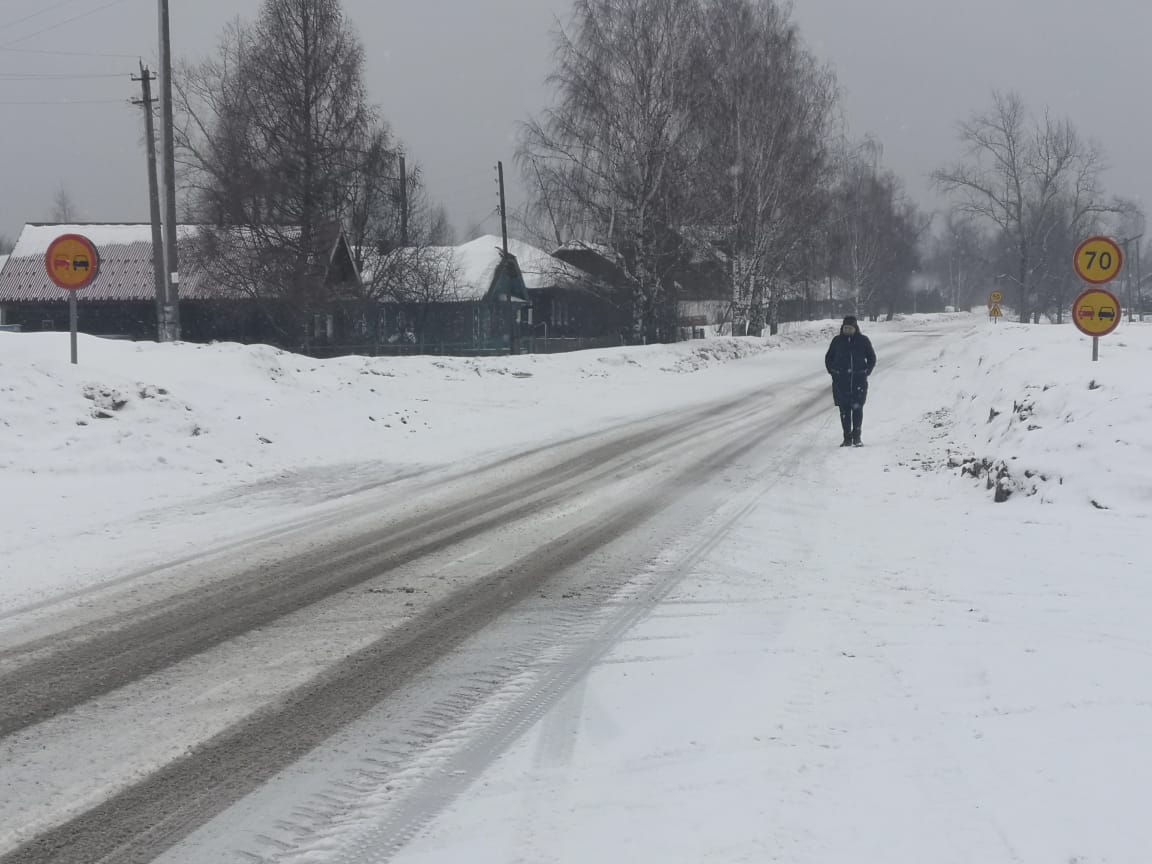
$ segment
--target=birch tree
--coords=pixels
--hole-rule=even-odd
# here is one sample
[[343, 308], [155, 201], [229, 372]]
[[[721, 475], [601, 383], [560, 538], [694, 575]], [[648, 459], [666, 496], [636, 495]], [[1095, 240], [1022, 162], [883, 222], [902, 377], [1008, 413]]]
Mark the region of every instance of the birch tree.
[[836, 96], [832, 72], [818, 64], [804, 48], [797, 28], [781, 5], [760, 0], [714, 0], [706, 6], [704, 35], [708, 67], [702, 121], [705, 138], [703, 159], [708, 171], [697, 181], [704, 201], [710, 188], [716, 204], [713, 220], [728, 227], [727, 245], [731, 256], [734, 319], [747, 331], [767, 325], [776, 332], [778, 304], [788, 278], [806, 267], [805, 247], [816, 242], [816, 228], [824, 212], [829, 123]]
[[566, 222], [569, 238], [605, 244], [620, 253], [632, 296], [634, 328], [648, 339], [667, 338], [671, 272], [682, 257], [675, 229], [685, 222], [691, 204], [686, 181], [698, 153], [699, 77], [706, 73], [699, 50], [700, 6], [696, 0], [575, 0], [571, 27], [557, 32], [557, 67], [549, 79], [555, 90], [555, 104], [525, 127], [520, 153], [522, 164], [531, 164], [547, 193], [553, 219]]
[[[1083, 141], [1071, 121], [1054, 117], [1047, 111], [1038, 120], [1030, 115], [1019, 94], [994, 92], [992, 106], [960, 124], [959, 135], [967, 153], [962, 161], [934, 173], [935, 183], [945, 192], [956, 196], [960, 208], [1000, 230], [1013, 251], [1013, 268], [1008, 278], [1015, 287], [1016, 303], [1022, 323], [1028, 321], [1040, 303], [1036, 284], [1038, 272], [1044, 267], [1044, 252], [1053, 231], [1076, 233], [1078, 227], [1095, 215], [1114, 209], [1101, 198], [1100, 174], [1105, 164], [1099, 146]], [[1067, 207], [1065, 219], [1058, 212]]]

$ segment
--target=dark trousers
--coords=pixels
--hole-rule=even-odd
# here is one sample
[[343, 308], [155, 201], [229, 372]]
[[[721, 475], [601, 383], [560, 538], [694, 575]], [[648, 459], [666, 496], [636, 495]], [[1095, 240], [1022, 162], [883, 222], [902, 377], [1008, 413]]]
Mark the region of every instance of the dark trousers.
[[862, 427], [863, 409], [862, 405], [855, 407], [842, 407], [839, 409], [844, 437], [850, 437], [855, 433], [860, 431]]

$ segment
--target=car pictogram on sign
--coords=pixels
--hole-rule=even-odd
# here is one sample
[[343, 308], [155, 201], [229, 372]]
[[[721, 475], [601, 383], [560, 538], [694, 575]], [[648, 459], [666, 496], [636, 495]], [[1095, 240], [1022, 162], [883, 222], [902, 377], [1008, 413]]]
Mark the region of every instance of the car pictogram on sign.
[[1091, 307], [1083, 307], [1079, 309], [1078, 316], [1081, 319], [1095, 319], [1095, 310]]
[[71, 269], [71, 263], [70, 259], [62, 257], [57, 257], [54, 261], [54, 266], [61, 269]]
[[1102, 307], [1098, 313], [1098, 319], [1103, 320], [1114, 320], [1116, 316], [1115, 308], [1111, 307]]
[[88, 271], [90, 268], [90, 262], [88, 258], [83, 256], [75, 256], [72, 262], [72, 268], [76, 271]]

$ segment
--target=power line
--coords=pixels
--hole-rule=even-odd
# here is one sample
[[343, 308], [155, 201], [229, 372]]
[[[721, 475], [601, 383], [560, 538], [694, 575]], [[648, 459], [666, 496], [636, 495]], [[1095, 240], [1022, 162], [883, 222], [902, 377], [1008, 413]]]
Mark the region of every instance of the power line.
[[126, 0], [108, 0], [110, 1], [92, 9], [43, 28], [39, 30], [3, 44], [0, 47], [7, 48], [33, 38], [44, 33], [60, 28], [74, 22], [91, 16], [124, 2]]
[[130, 104], [129, 100], [121, 99], [93, 99], [91, 100], [30, 100], [0, 101], [0, 106], [45, 106], [66, 107], [76, 105], [121, 104]]
[[19, 81], [39, 80], [104, 79], [122, 79], [129, 73], [10, 73], [0, 72], [0, 81], [6, 80]]
[[0, 29], [14, 26], [40, 16], [56, 9], [62, 6], [77, 2], [77, 0], [57, 0], [59, 1], [20, 18], [0, 24]]
[[0, 51], [4, 52], [39, 55], [81, 57], [136, 60], [139, 58], [140, 54], [133, 54], [98, 52], [70, 51], [61, 51], [45, 49], [37, 49], [15, 48], [0, 44]]

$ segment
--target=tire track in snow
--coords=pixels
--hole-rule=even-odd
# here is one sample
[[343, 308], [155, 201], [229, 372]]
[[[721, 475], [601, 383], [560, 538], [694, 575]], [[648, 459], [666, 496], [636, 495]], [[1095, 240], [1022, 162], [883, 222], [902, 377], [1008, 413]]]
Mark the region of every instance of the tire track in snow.
[[[537, 651], [551, 654], [552, 674], [540, 674], [526, 691], [524, 677], [508, 682], [485, 704], [462, 716], [452, 733], [434, 748], [406, 760], [403, 748], [392, 750], [384, 787], [374, 785], [371, 792], [329, 798], [297, 815], [303, 821], [288, 823], [295, 838], [278, 837], [275, 852], [239, 851], [241, 859], [269, 864], [387, 864], [457, 799], [494, 760], [543, 718], [553, 716], [542, 732], [537, 753], [538, 763], [571, 758], [575, 717], [555, 715], [557, 706], [583, 686], [591, 669], [642, 619], [755, 508], [776, 483], [796, 473], [796, 452], [803, 442], [812, 451], [810, 440], [787, 446], [757, 479], [775, 475], [738, 510], [652, 584], [639, 589], [631, 602], [622, 596], [597, 602], [615, 604], [618, 612], [605, 618], [579, 613], [574, 620], [567, 616], [519, 656], [523, 659]], [[529, 815], [518, 820], [523, 838], [516, 848], [533, 850], [532, 863], [544, 860], [531, 814], [532, 797], [525, 802]], [[828, 399], [824, 392], [797, 409], [793, 422], [822, 415], [820, 429], [832, 427], [832, 412], [813, 407]], [[888, 356], [889, 364], [921, 352], [920, 345], [900, 345]], [[732, 453], [733, 462], [747, 450]], [[575, 699], [574, 714], [582, 702]]]
[[[775, 475], [743, 503], [716, 519], [719, 523], [690, 548], [663, 562], [639, 579], [610, 587], [609, 592], [557, 617], [517, 654], [517, 659], [538, 658], [531, 669], [522, 668], [469, 712], [457, 715], [456, 725], [433, 745], [405, 758], [402, 749], [381, 778], [385, 782], [362, 794], [326, 792], [326, 800], [315, 802], [304, 820], [290, 822], [290, 836], [265, 837], [275, 849], [241, 851], [241, 859], [270, 864], [386, 864], [435, 820], [486, 768], [536, 724], [555, 713], [558, 706], [586, 681], [588, 674], [616, 644], [674, 590], [681, 580], [711, 553], [778, 482], [795, 471], [795, 453], [802, 441], [782, 450], [760, 477]], [[574, 745], [571, 717], [549, 724], [555, 736], [541, 739], [542, 758], [564, 758]], [[761, 443], [772, 430], [760, 430], [731, 450], [726, 461], [733, 461]], [[529, 818], [520, 817], [519, 826], [526, 833], [523, 846], [536, 849]], [[812, 413], [809, 403], [802, 417]]]
[[549, 474], [514, 481], [492, 490], [483, 500], [468, 500], [435, 512], [419, 515], [367, 536], [349, 551], [346, 543], [334, 543], [302, 557], [237, 575], [223, 583], [154, 602], [129, 622], [111, 621], [51, 636], [0, 653], [0, 694], [0, 739], [238, 636], [443, 549], [481, 535], [508, 522], [524, 519], [625, 468], [627, 463], [653, 457], [695, 436], [719, 431], [742, 405], [730, 403], [714, 414], [695, 412], [696, 422], [685, 426], [682, 418], [599, 445], [556, 466]]
[[[187, 756], [55, 830], [48, 831], [1, 859], [6, 863], [52, 860], [56, 862], [137, 861], [168, 846], [195, 827], [387, 697], [390, 693], [560, 572], [585, 559], [603, 545], [625, 536], [667, 505], [668, 495], [623, 504], [606, 522], [580, 527], [547, 548], [488, 576], [429, 611], [422, 619], [354, 656], [309, 687], [221, 735]], [[699, 447], [698, 438], [719, 445], [731, 435], [743, 435], [752, 447], [770, 422], [770, 399], [764, 398], [758, 406], [731, 406], [729, 411], [713, 413], [696, 424], [640, 434], [624, 445], [611, 445], [616, 461], [594, 458], [594, 471], [576, 459], [568, 483], [594, 485], [597, 479], [606, 482], [632, 462], [672, 454], [678, 448]], [[711, 451], [697, 469], [707, 470], [734, 454]], [[664, 481], [670, 494], [683, 477]], [[507, 513], [493, 520], [504, 523]], [[557, 486], [550, 477], [543, 484]]]
[[[429, 610], [418, 622], [375, 644], [324, 675], [127, 790], [0, 859], [4, 864], [47, 861], [89, 864], [147, 860], [308, 752], [336, 731], [358, 718], [560, 573], [640, 527], [683, 491], [681, 485], [732, 461], [827, 398], [822, 392], [786, 417], [772, 416], [766, 392], [750, 405], [747, 395], [713, 408], [664, 416], [667, 422], [598, 448], [606, 463], [595, 465], [596, 446], [559, 463], [571, 466], [566, 493], [576, 494], [582, 484], [607, 489], [613, 476], [628, 472], [633, 462], [671, 456], [698, 436], [711, 451], [691, 469], [662, 480], [654, 503], [622, 502], [612, 518], [572, 530], [556, 544], [492, 573]], [[442, 758], [473, 740], [454, 720], [474, 702], [455, 700], [442, 705], [414, 742], [403, 742], [369, 774], [349, 780], [313, 808], [319, 819], [378, 788], [382, 778], [416, 776], [411, 757], [413, 747]], [[300, 850], [300, 838], [318, 836], [297, 819], [281, 821], [288, 840], [266, 835], [265, 842], [285, 856]], [[471, 700], [481, 699], [514, 679], [525, 667], [510, 665], [472, 683]], [[505, 484], [508, 510], [488, 522], [488, 528], [505, 521], [530, 483]], [[521, 679], [508, 695], [538, 706], [548, 701], [548, 693], [527, 697], [534, 683]], [[415, 812], [404, 832], [411, 837], [445, 805]], [[76, 631], [66, 650], [82, 649], [85, 636], [106, 634], [96, 628]], [[431, 510], [446, 519], [479, 512], [466, 506]], [[547, 500], [558, 505], [564, 496], [548, 496], [549, 477], [540, 487], [536, 507]], [[200, 591], [177, 599], [219, 602], [221, 595]], [[380, 544], [395, 528], [364, 535]], [[131, 620], [133, 626], [151, 620], [144, 613]], [[481, 770], [473, 751], [473, 770]], [[530, 506], [519, 512], [531, 519]], [[265, 856], [250, 852], [248, 861]], [[478, 536], [487, 530], [473, 525]], [[375, 825], [371, 810], [364, 816]], [[636, 453], [629, 446], [650, 449]]]

